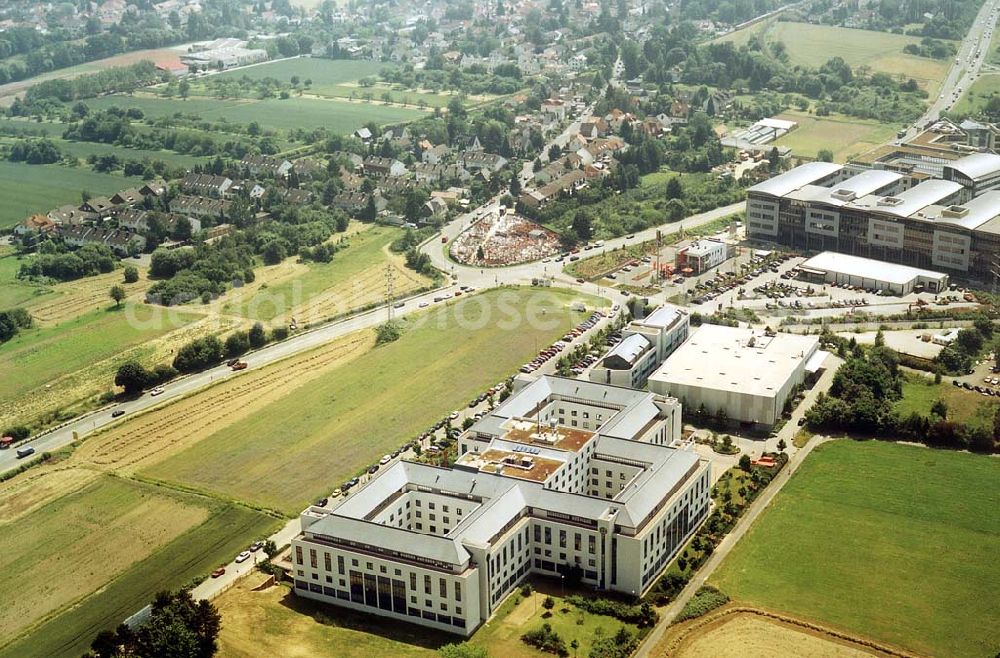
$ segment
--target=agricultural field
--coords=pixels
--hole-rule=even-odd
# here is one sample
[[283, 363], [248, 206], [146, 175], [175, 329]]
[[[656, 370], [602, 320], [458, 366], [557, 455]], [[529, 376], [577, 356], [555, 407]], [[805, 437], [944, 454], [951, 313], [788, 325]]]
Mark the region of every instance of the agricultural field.
[[840, 440], [818, 446], [709, 581], [737, 602], [784, 612], [927, 655], [968, 656], [992, 655], [1000, 644], [1000, 565], [994, 557], [1000, 537], [1000, 463], [987, 457], [889, 443]]
[[936, 94], [950, 67], [951, 61], [918, 57], [904, 53], [902, 48], [911, 43], [919, 43], [920, 38], [881, 32], [812, 24], [775, 21], [758, 24], [722, 37], [719, 41], [743, 45], [753, 36], [757, 36], [769, 42], [784, 42], [791, 63], [817, 67], [834, 57], [841, 57], [852, 67], [868, 66], [872, 72], [881, 72], [913, 78], [932, 95]]
[[0, 206], [0, 230], [12, 227], [30, 215], [37, 213], [45, 213], [54, 208], [71, 203], [81, 203], [81, 191], [86, 190], [96, 195], [109, 195], [124, 188], [137, 184], [140, 179], [96, 172], [84, 167], [75, 168], [56, 165], [31, 165], [0, 160], [0, 198], [3, 202]]
[[[217, 601], [223, 620], [219, 643], [219, 658], [251, 658], [261, 655], [295, 655], [312, 656], [335, 655], [339, 658], [366, 658], [370, 656], [389, 656], [407, 658], [435, 658], [439, 646], [460, 641], [458, 637], [409, 624], [393, 622], [296, 597], [286, 586], [275, 586], [256, 592], [251, 590], [264, 578], [255, 577], [224, 594]], [[623, 625], [634, 633], [636, 628], [608, 617], [594, 615], [577, 609], [563, 601], [556, 586], [555, 591], [535, 592], [526, 599], [516, 593], [504, 602], [494, 617], [471, 637], [470, 644], [488, 647], [490, 655], [508, 658], [543, 658], [550, 655], [541, 652], [519, 640], [522, 634], [547, 622], [569, 644], [575, 638], [578, 642], [577, 656], [587, 656], [598, 628], [605, 635], [614, 635]], [[543, 619], [541, 601], [547, 595], [552, 595], [556, 603], [551, 617]]]
[[[671, 654], [681, 658], [795, 658], [803, 655], [812, 658], [867, 658], [881, 654], [869, 651], [859, 645], [841, 641], [825, 635], [750, 614], [734, 614], [722, 618], [694, 631], [680, 643], [676, 651]], [[671, 629], [668, 638], [678, 630]]]
[[253, 321], [269, 322], [280, 316], [285, 323], [293, 316], [301, 324], [314, 323], [372, 303], [384, 300], [386, 288], [386, 266], [391, 264], [394, 272], [394, 293], [400, 295], [430, 284], [431, 280], [406, 268], [402, 257], [388, 252], [388, 245], [403, 234], [399, 229], [355, 224], [360, 230], [347, 239], [349, 245], [336, 253], [330, 263], [313, 263], [296, 266], [290, 275], [271, 281], [265, 289], [258, 289], [251, 295], [245, 295], [240, 291], [233, 291], [222, 311]]
[[127, 66], [143, 60], [155, 61], [165, 57], [173, 57], [177, 55], [177, 49], [167, 48], [159, 48], [124, 53], [107, 58], [84, 63], [78, 65], [49, 72], [24, 80], [0, 85], [0, 106], [9, 106], [17, 96], [21, 95], [28, 87], [47, 80], [58, 79], [71, 79], [113, 67]]
[[[290, 386], [284, 397], [258, 407], [258, 413], [225, 427], [182, 452], [144, 470], [145, 475], [272, 508], [292, 516], [307, 503], [409, 439], [454, 408], [462, 406], [469, 397], [511, 374], [540, 347], [554, 340], [585, 315], [567, 308], [577, 296], [565, 291], [533, 291], [524, 289], [494, 291], [456, 302], [405, 321], [401, 339], [371, 350], [304, 386]], [[433, 396], [421, 382], [434, 382]]]
[[0, 611], [0, 642], [6, 641], [30, 625], [96, 590], [180, 534], [203, 522], [209, 514], [205, 508], [184, 503], [172, 496], [158, 494], [149, 487], [106, 476], [97, 476], [93, 482], [27, 515], [0, 519], [4, 529], [0, 536], [0, 596], [6, 602]]
[[103, 109], [113, 106], [141, 109], [146, 116], [155, 118], [173, 115], [177, 113], [194, 114], [207, 121], [225, 120], [237, 124], [246, 124], [256, 121], [266, 130], [284, 131], [290, 127], [309, 129], [324, 127], [334, 132], [347, 134], [370, 121], [380, 124], [397, 123], [418, 118], [425, 113], [414, 109], [386, 105], [380, 101], [366, 102], [347, 102], [343, 100], [293, 97], [288, 99], [239, 99], [221, 100], [204, 97], [195, 97], [184, 100], [142, 95], [127, 96], [107, 96], [86, 102], [92, 109]]
[[[30, 540], [39, 543], [36, 571], [26, 573], [18, 570], [15, 585], [18, 593], [3, 599], [9, 603], [19, 598], [23, 601], [28, 591], [46, 593], [54, 581], [65, 579], [72, 583], [85, 579], [88, 587], [97, 580], [98, 572], [76, 575], [81, 560], [105, 571], [116, 556], [124, 559], [126, 569], [112, 580], [102, 580], [99, 588], [81, 591], [73, 607], [64, 606], [20, 637], [0, 648], [0, 658], [45, 658], [81, 655], [99, 631], [113, 627], [147, 604], [158, 591], [181, 587], [232, 557], [249, 543], [273, 532], [280, 523], [276, 519], [245, 508], [208, 501], [200, 498], [129, 483], [117, 485], [136, 488], [133, 504], [118, 511], [122, 518], [118, 528], [103, 528], [87, 540], [73, 542], [86, 552], [63, 550], [69, 525], [57, 526], [41, 515], [33, 515]], [[84, 502], [90, 525], [102, 525], [108, 513], [102, 501]], [[186, 530], [181, 530], [179, 514], [187, 514]], [[141, 532], [122, 532], [130, 525]], [[162, 510], [171, 512], [161, 519], [157, 513]], [[156, 542], [152, 548], [144, 540]]]
[[967, 423], [974, 420], [977, 425], [992, 428], [996, 412], [1000, 405], [1000, 401], [993, 397], [986, 397], [974, 392], [952, 385], [948, 379], [939, 384], [934, 384], [932, 379], [914, 373], [903, 380], [903, 397], [895, 404], [895, 408], [901, 417], [905, 417], [915, 412], [928, 417], [932, 406], [936, 400], [943, 400], [948, 408], [948, 419], [960, 423]]
[[821, 117], [803, 112], [790, 110], [781, 114], [776, 118], [798, 122], [797, 128], [774, 142], [775, 146], [784, 146], [790, 148], [794, 155], [815, 158], [821, 149], [830, 149], [834, 155], [833, 162], [844, 162], [850, 157], [864, 153], [880, 146], [894, 137], [898, 126], [834, 113], [829, 116]]
[[[0, 421], [9, 421], [13, 417], [20, 417], [18, 399], [41, 387], [61, 389], [65, 386], [86, 385], [92, 393], [112, 388], [113, 373], [120, 358], [131, 350], [192, 322], [202, 316], [185, 312], [173, 313], [170, 322], [157, 320], [166, 314], [158, 307], [135, 305], [115, 310], [109, 298], [105, 308], [84, 313], [73, 319], [53, 326], [39, 326], [27, 330], [0, 346], [0, 371], [12, 376], [0, 377], [0, 398], [8, 401], [0, 415]], [[105, 377], [95, 378], [94, 367], [106, 363]], [[79, 397], [69, 397], [64, 402], [75, 402]]]

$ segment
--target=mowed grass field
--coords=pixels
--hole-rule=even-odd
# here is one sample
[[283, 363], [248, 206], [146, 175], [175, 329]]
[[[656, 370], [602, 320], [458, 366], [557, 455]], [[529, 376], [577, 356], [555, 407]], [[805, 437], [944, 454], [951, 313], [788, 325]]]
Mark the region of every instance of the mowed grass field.
[[196, 81], [195, 89], [199, 95], [211, 96], [210, 87], [205, 84], [220, 78], [260, 80], [266, 78], [273, 78], [289, 83], [292, 76], [298, 76], [303, 84], [306, 79], [311, 80], [311, 85], [303, 88], [306, 96], [312, 95], [333, 98], [363, 98], [362, 94], [370, 93], [375, 101], [380, 101], [387, 92], [395, 103], [418, 105], [422, 103], [428, 107], [445, 107], [453, 95], [446, 93], [398, 89], [391, 85], [379, 83], [369, 87], [361, 87], [357, 82], [364, 77], [377, 78], [380, 71], [393, 68], [394, 64], [364, 60], [332, 60], [321, 58], [299, 58], [272, 62], [222, 73], [200, 81]]
[[954, 386], [947, 380], [940, 384], [934, 384], [932, 380], [920, 375], [911, 375], [903, 382], [903, 397], [895, 405], [895, 409], [903, 418], [915, 412], [929, 417], [931, 407], [936, 400], [943, 400], [948, 406], [948, 419], [962, 423], [973, 421], [982, 426], [992, 428], [996, 411], [1000, 405], [1000, 401], [993, 397], [988, 397]]
[[815, 158], [821, 149], [829, 149], [833, 151], [835, 162], [844, 162], [848, 157], [864, 153], [880, 146], [893, 137], [899, 126], [837, 114], [821, 117], [798, 111], [785, 111], [776, 118], [798, 122], [798, 127], [773, 143], [778, 146], [787, 146], [796, 155]]
[[110, 174], [98, 173], [84, 167], [75, 168], [56, 165], [31, 165], [0, 160], [0, 229], [10, 228], [30, 215], [38, 213], [43, 214], [54, 208], [70, 203], [77, 204], [81, 203], [81, 191], [86, 190], [95, 195], [109, 195], [126, 187], [142, 184], [139, 179]]
[[873, 441], [863, 443], [844, 440], [819, 445], [710, 580], [738, 602], [791, 613], [927, 655], [959, 657], [994, 655], [1000, 645], [1000, 563], [997, 557], [1000, 535], [1000, 461], [988, 457]]
[[719, 41], [729, 41], [741, 46], [755, 35], [769, 42], [783, 42], [792, 63], [817, 68], [833, 57], [841, 57], [852, 67], [868, 66], [872, 71], [914, 78], [930, 94], [935, 96], [950, 67], [951, 60], [937, 60], [905, 54], [902, 48], [911, 43], [919, 43], [920, 38], [882, 32], [813, 24], [777, 21], [768, 23], [758, 24], [722, 37]]
[[443, 415], [462, 406], [473, 395], [514, 372], [542, 346], [549, 344], [585, 315], [569, 310], [569, 304], [579, 297], [566, 291], [505, 290], [468, 297], [405, 321], [401, 339], [376, 348], [265, 405], [257, 413], [224, 428], [191, 447], [143, 471], [145, 475], [269, 507], [290, 515], [297, 514], [307, 503], [413, 437]]
[[380, 124], [396, 123], [415, 119], [425, 114], [419, 110], [395, 106], [387, 106], [377, 100], [370, 103], [293, 97], [288, 99], [239, 99], [221, 100], [204, 97], [193, 97], [186, 100], [135, 95], [131, 96], [107, 96], [86, 102], [91, 108], [102, 109], [113, 106], [141, 109], [148, 117], [172, 116], [177, 113], [194, 114], [207, 121], [225, 120], [232, 123], [245, 124], [255, 121], [267, 130], [286, 131], [292, 127], [309, 129], [323, 127], [337, 133], [349, 133], [370, 121]]
[[975, 81], [956, 104], [952, 111], [957, 115], [976, 114], [982, 111], [992, 96], [1000, 94], [1000, 74], [984, 74]]

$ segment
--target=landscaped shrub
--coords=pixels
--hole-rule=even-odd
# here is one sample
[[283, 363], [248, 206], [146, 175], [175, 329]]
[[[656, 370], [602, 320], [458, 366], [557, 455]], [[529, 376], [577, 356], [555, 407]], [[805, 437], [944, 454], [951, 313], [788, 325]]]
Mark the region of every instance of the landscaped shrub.
[[658, 619], [658, 615], [648, 603], [634, 605], [611, 599], [598, 597], [592, 598], [579, 595], [571, 595], [565, 600], [578, 608], [594, 614], [614, 617], [621, 621], [642, 627], [654, 625]]
[[729, 597], [724, 593], [713, 587], [707, 585], [700, 588], [696, 594], [685, 606], [675, 619], [674, 623], [678, 623], [683, 621], [701, 616], [723, 605], [729, 601]]
[[553, 631], [550, 624], [545, 623], [541, 628], [524, 633], [521, 637], [522, 641], [529, 645], [537, 648], [542, 651], [564, 657], [568, 656], [569, 652], [564, 641], [557, 633]]

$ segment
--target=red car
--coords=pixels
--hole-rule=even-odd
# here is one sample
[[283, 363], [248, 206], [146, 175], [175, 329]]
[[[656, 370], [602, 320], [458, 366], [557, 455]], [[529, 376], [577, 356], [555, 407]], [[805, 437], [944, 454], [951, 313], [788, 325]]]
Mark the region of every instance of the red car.
[[224, 574], [226, 570], [224, 566], [220, 567], [219, 567], [212, 572], [211, 575], [212, 578], [217, 578], [223, 575]]

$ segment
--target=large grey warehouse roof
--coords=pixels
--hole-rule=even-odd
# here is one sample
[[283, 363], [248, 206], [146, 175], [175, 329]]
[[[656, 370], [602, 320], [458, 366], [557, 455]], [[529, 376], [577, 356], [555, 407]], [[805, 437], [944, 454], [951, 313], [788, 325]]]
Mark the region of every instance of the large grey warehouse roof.
[[823, 252], [802, 263], [801, 267], [806, 269], [841, 273], [872, 280], [904, 285], [920, 277], [939, 279], [945, 276], [941, 273], [922, 269], [835, 252]]
[[775, 196], [783, 196], [806, 185], [812, 184], [821, 179], [840, 171], [843, 167], [838, 164], [823, 162], [810, 162], [748, 188], [748, 192], [753, 192], [767, 194]]
[[874, 193], [898, 181], [904, 177], [900, 174], [893, 171], [872, 169], [863, 172], [835, 186], [828, 191], [830, 198], [822, 200], [837, 204], [845, 203], [855, 198], [863, 197]]
[[1000, 216], [1000, 191], [991, 190], [963, 204], [947, 206], [931, 206], [918, 213], [916, 217], [932, 221], [935, 225], [952, 226], [969, 230], [977, 229], [996, 217]]
[[866, 209], [903, 218], [908, 217], [928, 206], [945, 202], [956, 193], [964, 189], [959, 183], [944, 180], [932, 179], [923, 182], [910, 189], [893, 196], [878, 196], [870, 195], [855, 201], [847, 206]]
[[976, 179], [1000, 172], [1000, 155], [989, 153], [975, 153], [952, 162], [945, 165], [946, 168], [951, 168], [967, 176], [972, 179]]

